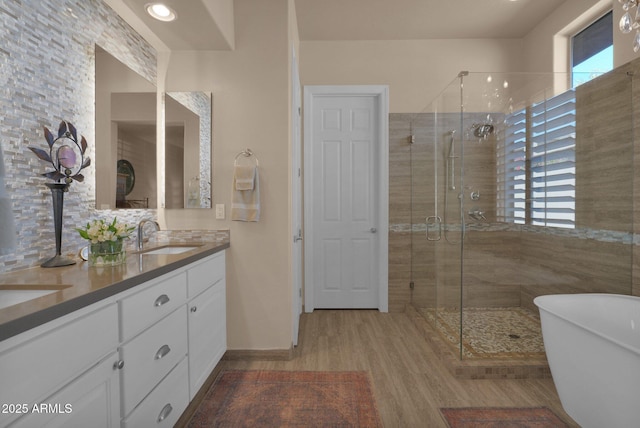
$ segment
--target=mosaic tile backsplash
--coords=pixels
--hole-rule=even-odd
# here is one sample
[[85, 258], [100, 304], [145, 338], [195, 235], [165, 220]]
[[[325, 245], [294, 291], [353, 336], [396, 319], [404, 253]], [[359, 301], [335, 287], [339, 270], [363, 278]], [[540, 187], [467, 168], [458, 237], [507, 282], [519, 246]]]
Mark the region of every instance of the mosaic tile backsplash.
[[[45, 185], [48, 180], [39, 175], [47, 170], [46, 165], [32, 154], [28, 146], [46, 148], [42, 127], [56, 129], [62, 119], [72, 122], [89, 143], [88, 155], [95, 161], [95, 68], [94, 64], [95, 44], [99, 45], [135, 71], [151, 81], [156, 81], [156, 51], [107, 5], [100, 0], [8, 0], [0, 3], [0, 146], [3, 151], [6, 173], [4, 184], [11, 200], [18, 241], [16, 251], [0, 257], [0, 273], [37, 265], [41, 259], [48, 258], [55, 254], [53, 214], [51, 193]], [[73, 229], [95, 218], [111, 219], [116, 215], [120, 220], [134, 224], [144, 217], [156, 217], [154, 210], [123, 210], [113, 211], [95, 210], [95, 169], [93, 165], [83, 171], [86, 178], [83, 183], [73, 183], [65, 197], [63, 222], [62, 253], [75, 256], [85, 242]]]

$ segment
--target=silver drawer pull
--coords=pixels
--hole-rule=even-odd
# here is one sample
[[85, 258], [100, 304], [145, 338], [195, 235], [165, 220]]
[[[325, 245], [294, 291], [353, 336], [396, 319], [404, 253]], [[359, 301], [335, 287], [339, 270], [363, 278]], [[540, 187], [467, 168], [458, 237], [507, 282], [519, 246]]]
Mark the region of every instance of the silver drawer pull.
[[197, 306], [192, 306], [194, 307], [191, 307], [190, 311], [193, 313], [195, 313], [197, 310]]
[[171, 350], [169, 346], [165, 344], [157, 351], [154, 358], [155, 360], [159, 360], [166, 356]]
[[157, 419], [158, 424], [159, 423], [163, 421], [171, 413], [172, 409], [172, 407], [170, 403], [169, 403], [165, 405], [161, 411]]
[[114, 363], [113, 368], [114, 370], [118, 369], [122, 369], [124, 366], [124, 362], [123, 360], [119, 360]]
[[156, 299], [154, 305], [155, 307], [159, 307], [162, 306], [170, 301], [170, 298], [165, 294], [163, 294]]

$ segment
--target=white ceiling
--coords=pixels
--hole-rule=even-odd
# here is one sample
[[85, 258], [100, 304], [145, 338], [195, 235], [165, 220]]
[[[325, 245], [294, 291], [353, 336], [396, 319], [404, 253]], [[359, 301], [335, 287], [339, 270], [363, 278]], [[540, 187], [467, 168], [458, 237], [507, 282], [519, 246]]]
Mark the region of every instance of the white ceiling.
[[[522, 38], [538, 23], [560, 6], [565, 0], [337, 0], [295, 0], [301, 41], [328, 40], [398, 40], [452, 38]], [[144, 6], [151, 0], [120, 0], [161, 40], [172, 50], [227, 50], [229, 46], [209, 12], [206, 3], [212, 0], [164, 0], [177, 11], [179, 20], [169, 23], [156, 21], [145, 13]]]
[[161, 22], [149, 16], [146, 12], [145, 5], [152, 2], [152, 0], [121, 0], [170, 50], [229, 50], [229, 45], [212, 16], [206, 4], [213, 0], [162, 0], [162, 2], [177, 11], [178, 19], [172, 22]]

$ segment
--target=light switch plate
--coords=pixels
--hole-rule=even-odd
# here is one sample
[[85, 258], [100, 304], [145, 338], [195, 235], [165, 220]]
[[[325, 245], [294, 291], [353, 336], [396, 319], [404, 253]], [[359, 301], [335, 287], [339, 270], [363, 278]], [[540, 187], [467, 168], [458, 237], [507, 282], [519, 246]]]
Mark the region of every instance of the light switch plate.
[[225, 219], [225, 205], [223, 204], [216, 204], [216, 219]]

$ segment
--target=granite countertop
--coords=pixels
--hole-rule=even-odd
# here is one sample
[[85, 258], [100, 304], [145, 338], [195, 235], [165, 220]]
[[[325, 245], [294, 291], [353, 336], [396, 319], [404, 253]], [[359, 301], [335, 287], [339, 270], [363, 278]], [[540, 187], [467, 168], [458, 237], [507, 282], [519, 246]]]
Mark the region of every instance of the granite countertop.
[[[0, 341], [8, 338], [131, 288], [230, 247], [230, 242], [228, 237], [214, 242], [190, 241], [163, 242], [151, 245], [142, 252], [129, 252], [125, 263], [118, 266], [108, 267], [89, 267], [88, 262], [80, 261], [74, 265], [55, 268], [34, 267], [0, 275], [0, 290], [56, 290], [55, 292], [0, 309]], [[192, 246], [197, 248], [178, 254], [146, 254], [146, 252], [168, 245]]]

